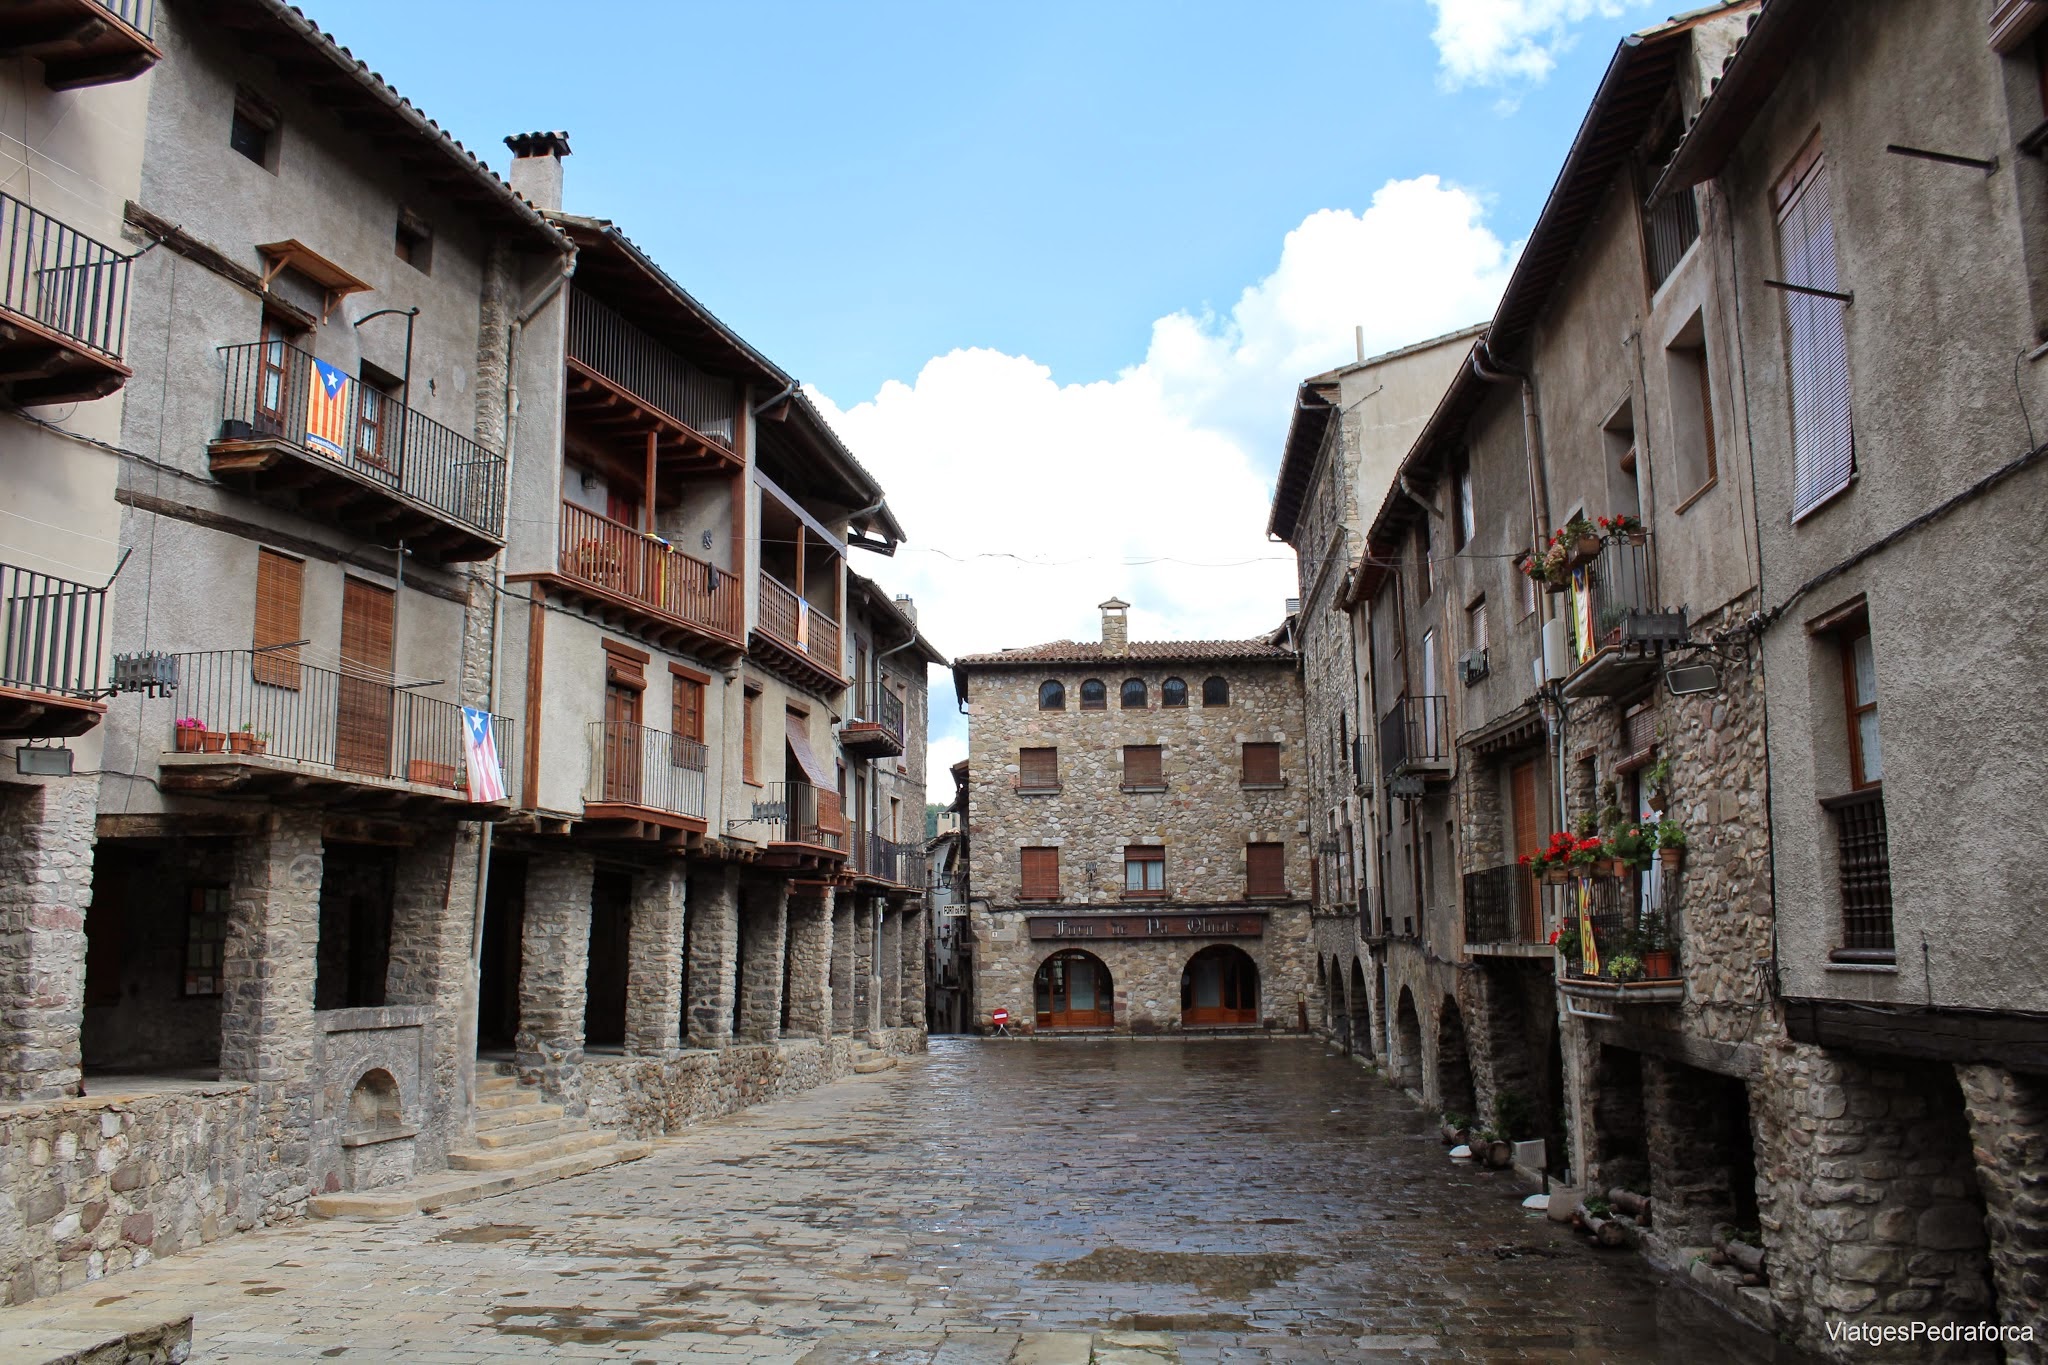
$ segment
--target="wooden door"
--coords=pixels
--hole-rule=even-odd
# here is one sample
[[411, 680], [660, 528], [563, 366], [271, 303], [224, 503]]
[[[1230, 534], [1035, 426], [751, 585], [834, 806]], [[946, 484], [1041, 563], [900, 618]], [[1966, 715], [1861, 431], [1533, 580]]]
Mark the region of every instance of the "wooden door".
[[641, 691], [617, 682], [608, 682], [605, 695], [604, 801], [630, 805], [641, 805]]
[[391, 749], [394, 693], [391, 684], [394, 655], [395, 598], [392, 591], [352, 578], [345, 578], [340, 654], [335, 764], [340, 769], [367, 774], [392, 775]]
[[1537, 892], [1534, 874], [1528, 867], [1518, 865], [1524, 855], [1535, 856], [1542, 848], [1538, 804], [1538, 762], [1531, 760], [1513, 766], [1510, 772], [1510, 815], [1512, 826], [1512, 852], [1518, 863], [1517, 909], [1522, 941], [1536, 941], [1540, 929]]
[[1200, 951], [1184, 968], [1182, 983], [1182, 1022], [1185, 1027], [1242, 1026], [1256, 1025], [1258, 1018], [1257, 967], [1243, 950], [1221, 945]]
[[1070, 951], [1055, 955], [1040, 968], [1035, 986], [1037, 1023], [1041, 1027], [1107, 1027], [1113, 1023], [1112, 981], [1106, 968], [1096, 959], [1084, 952]]

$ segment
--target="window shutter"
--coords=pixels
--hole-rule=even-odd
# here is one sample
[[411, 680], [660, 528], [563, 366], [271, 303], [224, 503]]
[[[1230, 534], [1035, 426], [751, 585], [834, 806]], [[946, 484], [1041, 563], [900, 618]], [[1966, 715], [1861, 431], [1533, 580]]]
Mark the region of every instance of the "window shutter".
[[1059, 892], [1059, 878], [1058, 849], [1054, 847], [1029, 847], [1021, 850], [1022, 860], [1022, 879], [1021, 896], [1025, 899], [1057, 899]]
[[1280, 745], [1276, 743], [1244, 743], [1243, 748], [1243, 784], [1276, 785], [1281, 782]]
[[1128, 787], [1155, 787], [1164, 785], [1161, 747], [1152, 745], [1131, 745], [1124, 747], [1124, 785]]
[[681, 738], [701, 742], [704, 737], [703, 714], [705, 688], [703, 683], [675, 675], [672, 679], [672, 727], [675, 734]]
[[[262, 548], [258, 556], [253, 644], [259, 651], [270, 645], [290, 645], [302, 638], [303, 561]], [[252, 676], [254, 682], [292, 689], [300, 687], [299, 650], [295, 647], [253, 655]]]
[[1247, 845], [1247, 895], [1253, 897], [1278, 897], [1286, 894], [1285, 879], [1284, 845], [1280, 843], [1253, 843]]
[[743, 781], [758, 784], [758, 771], [757, 767], [759, 690], [747, 689], [743, 695], [743, 744], [742, 755]]
[[1025, 790], [1057, 788], [1059, 779], [1056, 747], [1020, 749], [1020, 787]]
[[[1844, 305], [1837, 300], [1787, 291], [1785, 304], [1790, 319], [1794, 458], [1793, 518], [1797, 519], [1846, 486], [1855, 470]], [[1781, 212], [1780, 235], [1786, 282], [1833, 291], [1840, 291], [1826, 163], [1817, 161], [1802, 187], [1795, 191]]]

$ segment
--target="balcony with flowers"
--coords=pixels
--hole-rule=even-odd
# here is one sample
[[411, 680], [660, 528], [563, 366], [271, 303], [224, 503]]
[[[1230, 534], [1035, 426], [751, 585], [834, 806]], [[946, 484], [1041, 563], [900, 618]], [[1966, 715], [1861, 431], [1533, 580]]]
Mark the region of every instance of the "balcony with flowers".
[[1585, 1004], [1674, 1005], [1684, 999], [1684, 983], [1679, 967], [1680, 935], [1676, 912], [1685, 837], [1674, 821], [1614, 826], [1600, 833], [1587, 829], [1555, 832], [1541, 852], [1521, 858], [1521, 864], [1541, 887], [1549, 943], [1557, 951], [1560, 990]]
[[1562, 614], [1567, 623], [1572, 668], [1563, 683], [1568, 696], [1615, 696], [1636, 690], [1657, 671], [1663, 651], [1686, 641], [1687, 626], [1685, 610], [1659, 605], [1652, 538], [1636, 515], [1618, 514], [1592, 520], [1576, 515], [1521, 561], [1522, 571], [1550, 593], [1565, 596]]

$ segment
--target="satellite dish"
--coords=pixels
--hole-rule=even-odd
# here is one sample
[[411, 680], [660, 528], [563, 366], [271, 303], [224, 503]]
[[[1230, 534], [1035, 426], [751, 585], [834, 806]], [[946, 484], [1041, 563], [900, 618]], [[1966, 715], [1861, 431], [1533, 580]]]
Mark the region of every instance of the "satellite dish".
[[1711, 664], [1693, 664], [1667, 668], [1665, 675], [1665, 684], [1673, 696], [1686, 696], [1712, 692], [1719, 689], [1721, 681], [1718, 669]]

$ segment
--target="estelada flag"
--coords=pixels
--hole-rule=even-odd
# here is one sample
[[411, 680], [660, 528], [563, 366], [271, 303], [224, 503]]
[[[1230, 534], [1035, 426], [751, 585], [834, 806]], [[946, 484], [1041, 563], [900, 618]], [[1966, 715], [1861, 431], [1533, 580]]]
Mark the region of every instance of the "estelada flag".
[[314, 360], [315, 382], [308, 400], [306, 441], [309, 446], [334, 458], [344, 458], [347, 454], [347, 429], [351, 379], [346, 373], [324, 362]]
[[1578, 901], [1578, 913], [1582, 959], [1582, 968], [1586, 975], [1596, 977], [1600, 974], [1601, 966], [1589, 913], [1590, 883], [1584, 879], [1577, 883]]
[[506, 794], [500, 761], [496, 749], [491, 713], [478, 708], [462, 707], [465, 732], [465, 760], [471, 801], [493, 802], [505, 799]]

